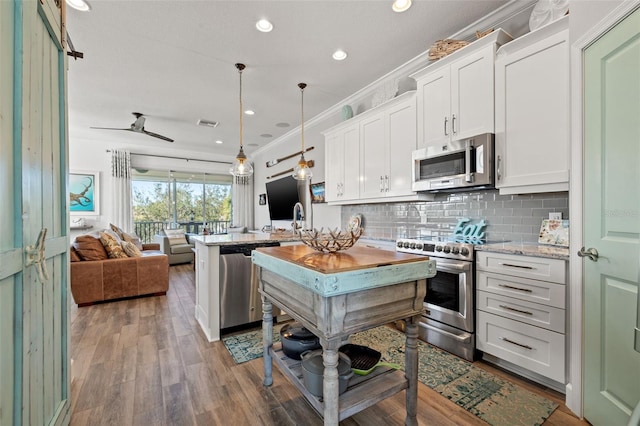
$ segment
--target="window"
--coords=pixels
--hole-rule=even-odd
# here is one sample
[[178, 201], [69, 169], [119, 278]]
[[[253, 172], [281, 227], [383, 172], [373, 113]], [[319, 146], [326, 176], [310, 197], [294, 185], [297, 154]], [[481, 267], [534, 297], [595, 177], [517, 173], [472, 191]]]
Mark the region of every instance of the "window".
[[206, 228], [209, 233], [226, 233], [231, 217], [231, 176], [169, 171], [161, 171], [132, 169], [132, 190], [133, 218], [136, 232], [145, 243], [153, 240], [153, 236], [164, 228], [182, 228], [188, 233], [201, 234]]

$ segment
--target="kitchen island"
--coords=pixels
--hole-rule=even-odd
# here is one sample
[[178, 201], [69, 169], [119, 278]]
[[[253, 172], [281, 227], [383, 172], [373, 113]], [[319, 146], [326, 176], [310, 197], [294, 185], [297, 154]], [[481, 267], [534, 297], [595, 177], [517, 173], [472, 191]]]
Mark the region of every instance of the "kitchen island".
[[[206, 235], [191, 236], [189, 240], [195, 244], [195, 276], [196, 290], [195, 317], [209, 342], [220, 340], [221, 318], [221, 305], [220, 292], [221, 288], [220, 275], [221, 264], [220, 255], [228, 249], [243, 246], [249, 249], [256, 246], [273, 243], [288, 244], [297, 244], [300, 238], [291, 231], [272, 233], [234, 233], [215, 235]], [[259, 301], [256, 301], [256, 308], [259, 313]]]
[[[323, 417], [325, 425], [336, 425], [342, 420], [406, 388], [406, 425], [416, 425], [418, 360], [417, 353], [418, 319], [422, 313], [427, 279], [436, 275], [435, 262], [426, 257], [366, 247], [353, 247], [347, 251], [334, 254], [323, 254], [303, 245], [261, 248], [254, 250], [251, 258], [258, 269], [263, 306], [264, 385], [272, 385], [272, 360], [276, 362], [283, 372]], [[351, 379], [346, 391], [339, 396], [338, 362], [340, 346], [348, 341], [349, 335], [397, 320], [406, 320], [405, 372], [378, 368], [369, 375]], [[273, 345], [273, 325], [272, 304], [285, 311], [319, 337], [323, 352], [324, 371], [323, 398], [317, 398], [308, 391], [300, 379], [300, 362], [293, 362], [281, 352], [280, 344]]]

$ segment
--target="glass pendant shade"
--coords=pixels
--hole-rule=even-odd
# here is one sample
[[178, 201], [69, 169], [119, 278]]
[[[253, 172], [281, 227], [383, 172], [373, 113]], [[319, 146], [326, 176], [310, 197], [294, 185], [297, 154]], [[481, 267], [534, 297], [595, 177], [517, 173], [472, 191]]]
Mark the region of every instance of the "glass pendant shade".
[[240, 131], [239, 135], [240, 147], [239, 151], [232, 166], [229, 171], [234, 176], [249, 176], [253, 174], [253, 167], [247, 158], [243, 150], [243, 117], [242, 94], [242, 72], [245, 68], [245, 64], [237, 63], [235, 65], [239, 73], [239, 105]]
[[299, 83], [298, 86], [301, 91], [301, 155], [300, 159], [298, 163], [294, 169], [292, 176], [297, 180], [305, 180], [310, 179], [313, 175], [310, 168], [308, 167], [307, 162], [304, 157], [304, 94], [304, 90], [306, 87], [306, 83]]

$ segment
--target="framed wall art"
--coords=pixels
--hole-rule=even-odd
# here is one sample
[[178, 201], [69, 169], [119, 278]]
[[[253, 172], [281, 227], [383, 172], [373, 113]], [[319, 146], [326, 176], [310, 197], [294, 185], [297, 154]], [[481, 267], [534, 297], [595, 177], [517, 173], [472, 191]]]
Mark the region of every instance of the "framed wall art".
[[325, 201], [325, 182], [320, 182], [318, 183], [314, 183], [310, 184], [310, 188], [312, 200], [312, 203], [324, 203]]
[[99, 215], [99, 172], [71, 171], [69, 175], [69, 204], [70, 214], [75, 215]]

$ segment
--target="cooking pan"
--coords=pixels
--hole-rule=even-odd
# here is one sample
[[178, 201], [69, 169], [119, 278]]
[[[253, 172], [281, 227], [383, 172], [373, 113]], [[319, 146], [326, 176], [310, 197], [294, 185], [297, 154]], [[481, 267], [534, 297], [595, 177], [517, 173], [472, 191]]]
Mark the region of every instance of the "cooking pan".
[[402, 366], [398, 364], [386, 362], [380, 362], [381, 353], [371, 348], [365, 346], [353, 344], [346, 344], [340, 347], [339, 351], [348, 356], [351, 360], [351, 367], [353, 372], [358, 375], [366, 375], [372, 372], [377, 366], [384, 366], [396, 369], [402, 369]]

